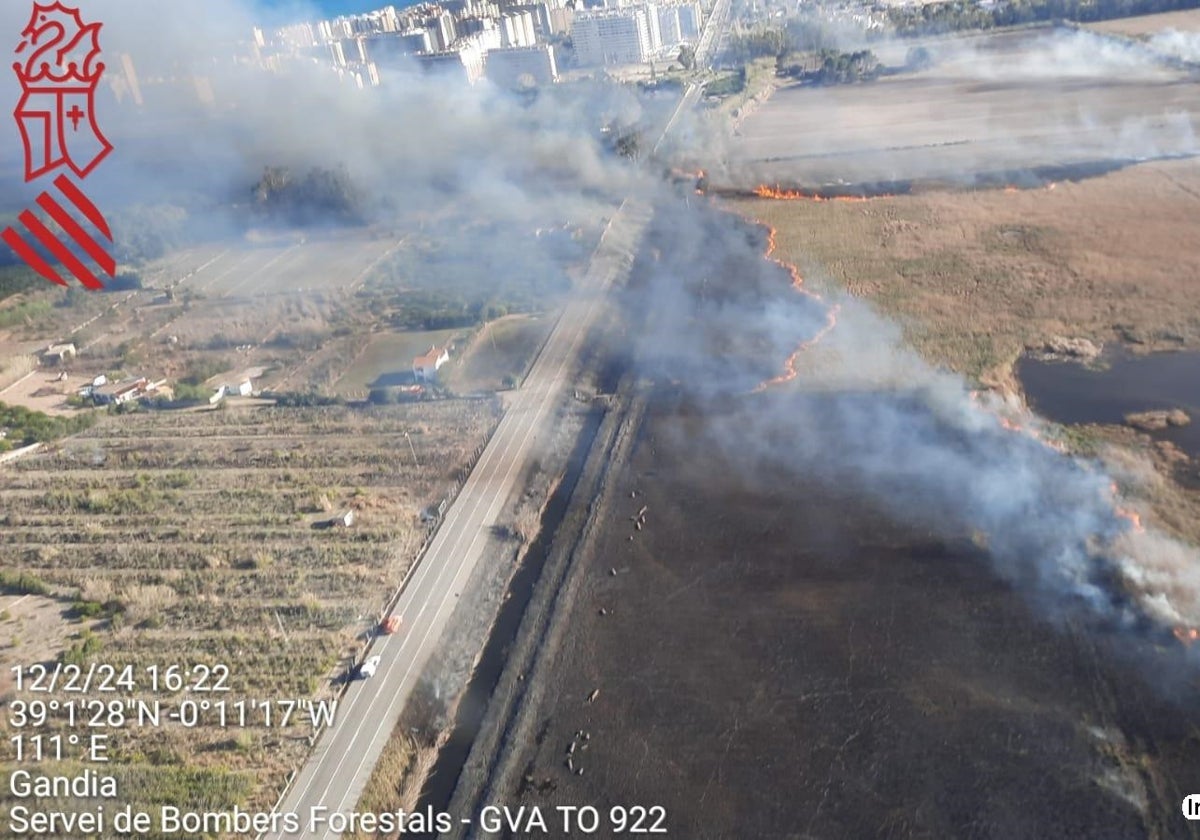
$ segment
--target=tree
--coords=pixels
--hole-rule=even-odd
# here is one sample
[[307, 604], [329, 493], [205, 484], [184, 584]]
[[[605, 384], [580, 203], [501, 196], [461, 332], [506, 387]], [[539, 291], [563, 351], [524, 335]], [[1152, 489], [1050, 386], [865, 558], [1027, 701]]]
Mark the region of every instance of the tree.
[[694, 48], [688, 45], [683, 45], [680, 49], [677, 60], [685, 70], [692, 70], [695, 66], [695, 52]]
[[932, 56], [927, 48], [923, 46], [916, 46], [908, 50], [905, 65], [908, 70], [915, 71], [926, 69], [933, 64]]

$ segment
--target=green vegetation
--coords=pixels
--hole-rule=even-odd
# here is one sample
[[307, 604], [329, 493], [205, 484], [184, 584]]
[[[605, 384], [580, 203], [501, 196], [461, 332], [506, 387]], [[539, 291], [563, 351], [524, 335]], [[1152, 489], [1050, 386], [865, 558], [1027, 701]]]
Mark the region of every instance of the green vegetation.
[[71, 610], [71, 616], [79, 620], [86, 620], [107, 619], [124, 612], [126, 608], [124, 604], [118, 600], [114, 599], [104, 602], [85, 600], [78, 600], [73, 603]]
[[27, 300], [0, 311], [0, 328], [6, 328], [33, 321], [51, 312], [51, 306], [49, 302], [39, 300], [31, 302]]
[[35, 272], [15, 260], [15, 256], [8, 252], [7, 257], [14, 261], [13, 263], [0, 265], [0, 301], [12, 295], [35, 287], [42, 282]]
[[286, 167], [269, 167], [265, 169], [262, 177], [252, 190], [256, 210], [273, 220], [302, 225], [320, 223], [361, 224], [364, 219], [366, 201], [362, 191], [354, 184], [345, 168], [329, 169], [314, 166], [302, 177], [297, 177]]
[[176, 508], [178, 501], [178, 495], [168, 490], [157, 490], [146, 487], [106, 490], [92, 489], [53, 489], [42, 495], [36, 502], [39, 508], [51, 513], [84, 513], [94, 515], [112, 515], [121, 516], [158, 513]]
[[870, 49], [849, 53], [832, 50], [824, 50], [819, 52], [816, 58], [820, 63], [813, 69], [802, 63], [787, 63], [787, 59], [784, 55], [777, 58], [777, 74], [798, 78], [809, 83], [821, 85], [846, 84], [876, 79], [882, 73], [882, 67], [876, 55]]
[[345, 400], [341, 397], [324, 395], [314, 391], [304, 392], [263, 392], [262, 397], [274, 400], [276, 408], [336, 406], [345, 405]]
[[50, 586], [36, 576], [28, 573], [11, 570], [0, 570], [0, 590], [9, 595], [40, 595], [47, 596], [52, 592]]
[[739, 93], [744, 90], [746, 82], [746, 70], [744, 66], [736, 71], [719, 78], [706, 84], [703, 91], [706, 96], [726, 96]]
[[[85, 664], [102, 659], [119, 667], [187, 662], [232, 664], [229, 699], [333, 697], [337, 688], [328, 684], [359, 646], [351, 634], [358, 616], [377, 610], [379, 594], [401, 580], [428, 533], [414, 512], [446, 493], [446, 477], [465, 467], [499, 417], [499, 404], [483, 400], [417, 402], [402, 409], [325, 407], [182, 413], [146, 411], [118, 419], [96, 411], [98, 427], [40, 457], [35, 469], [16, 470], [0, 489], [0, 538], [9, 561], [0, 583], [7, 591], [57, 594], [73, 622], [62, 635], [20, 642], [46, 658], [63, 645], [62, 661]], [[214, 725], [131, 728], [112, 750], [122, 801], [219, 809], [234, 801], [269, 810], [288, 771], [303, 761], [311, 728], [299, 715], [286, 728], [249, 730], [252, 740]], [[362, 514], [353, 528], [314, 530], [310, 522], [352, 508]], [[9, 624], [10, 637], [35, 632], [34, 627]], [[301, 393], [297, 402], [319, 401]], [[234, 759], [240, 772], [227, 773]]]
[[103, 648], [103, 642], [101, 638], [90, 630], [84, 630], [78, 635], [77, 640], [60, 654], [60, 660], [63, 664], [84, 665]]
[[52, 417], [42, 412], [33, 411], [22, 406], [10, 406], [0, 401], [0, 429], [7, 429], [8, 434], [0, 443], [0, 451], [37, 442], [47, 442], [77, 433], [91, 426], [95, 418], [91, 412], [65, 417]]
[[609, 151], [626, 158], [634, 160], [638, 159], [641, 153], [643, 141], [642, 130], [638, 126], [617, 121], [612, 121], [603, 130], [603, 137], [605, 144]]
[[160, 205], [136, 205], [115, 211], [111, 214], [110, 221], [114, 236], [116, 257], [122, 262], [150, 260], [159, 258], [191, 241], [194, 235], [191, 229], [193, 222], [185, 208], [164, 204]]
[[906, 56], [905, 69], [912, 71], [917, 71], [926, 69], [931, 66], [933, 62], [932, 55], [926, 47], [922, 46], [918, 46], [909, 49]]
[[207, 402], [212, 395], [212, 390], [202, 385], [194, 384], [181, 381], [173, 386], [173, 404], [184, 405], [201, 404]]
[[106, 291], [133, 291], [143, 288], [141, 275], [133, 271], [123, 271], [117, 273], [113, 279], [106, 283], [104, 287]]
[[509, 310], [503, 305], [490, 301], [474, 300], [461, 296], [435, 290], [406, 293], [401, 297], [401, 305], [389, 318], [390, 324], [398, 329], [432, 331], [470, 327], [506, 315]]
[[585, 256], [588, 244], [577, 229], [555, 228], [523, 236], [499, 236], [489, 224], [481, 224], [438, 236], [413, 241], [405, 250], [394, 253], [375, 268], [358, 298], [394, 327], [410, 330], [462, 329], [512, 313], [543, 311], [556, 297], [570, 291], [570, 279], [562, 266]]
[[403, 401], [407, 401], [412, 398], [397, 387], [389, 387], [386, 386], [373, 388], [369, 391], [368, 398], [368, 402], [373, 405], [392, 405], [397, 404]]
[[185, 375], [180, 378], [180, 382], [191, 385], [200, 385], [209, 379], [225, 371], [227, 367], [220, 360], [209, 357], [200, 357], [193, 361], [189, 366]]
[[766, 56], [778, 56], [796, 47], [795, 43], [788, 31], [781, 27], [766, 27], [751, 32], [737, 33], [731, 36], [727, 50], [729, 57], [738, 62], [744, 62]]

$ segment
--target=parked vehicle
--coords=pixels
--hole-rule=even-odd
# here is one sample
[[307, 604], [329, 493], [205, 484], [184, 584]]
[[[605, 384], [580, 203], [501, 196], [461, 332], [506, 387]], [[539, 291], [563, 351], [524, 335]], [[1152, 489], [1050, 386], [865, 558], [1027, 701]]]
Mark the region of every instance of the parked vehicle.
[[378, 654], [367, 659], [359, 666], [358, 672], [359, 678], [366, 679], [372, 677], [377, 671], [381, 658]]

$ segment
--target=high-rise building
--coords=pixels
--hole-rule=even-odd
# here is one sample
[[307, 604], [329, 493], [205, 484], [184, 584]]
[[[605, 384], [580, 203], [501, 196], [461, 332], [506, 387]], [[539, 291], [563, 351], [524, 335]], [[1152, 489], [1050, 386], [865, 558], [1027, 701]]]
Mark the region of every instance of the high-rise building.
[[514, 11], [500, 17], [498, 21], [503, 47], [520, 47], [531, 46], [536, 43], [536, 36], [534, 28], [532, 15], [527, 11], [519, 12]]
[[514, 12], [527, 12], [531, 15], [536, 37], [540, 40], [547, 40], [553, 32], [550, 17], [550, 6], [545, 2], [517, 5], [507, 7]]
[[662, 40], [660, 32], [658, 15], [656, 6], [652, 4], [647, 4], [642, 7], [645, 12], [651, 47], [651, 53], [657, 53], [662, 47]]
[[513, 90], [529, 86], [554, 84], [558, 75], [553, 45], [543, 44], [534, 46], [501, 48], [488, 51], [486, 58], [486, 74], [489, 81], [500, 87]]
[[483, 77], [487, 52], [500, 47], [499, 29], [491, 28], [461, 39], [453, 50], [433, 52], [415, 56], [419, 65], [425, 72], [443, 74], [462, 79], [471, 85]]
[[425, 28], [430, 32], [433, 49], [440, 51], [448, 50], [457, 37], [455, 22], [449, 12], [444, 11], [426, 19]]
[[678, 5], [657, 5], [657, 14], [661, 45], [667, 47], [678, 45], [683, 39], [681, 31]]
[[572, 7], [559, 7], [557, 8], [551, 8], [549, 13], [551, 29], [551, 34], [567, 34], [572, 31], [575, 11]]
[[367, 61], [388, 65], [393, 64], [404, 57], [433, 50], [433, 45], [429, 33], [421, 28], [400, 33], [380, 34], [363, 40]]
[[632, 64], [646, 61], [654, 51], [645, 7], [628, 7], [626, 8], [577, 12], [574, 17], [571, 33], [577, 60], [583, 66]]
[[365, 38], [361, 36], [352, 39], [348, 39], [340, 42], [343, 55], [348, 63], [364, 63], [368, 60], [365, 45]]
[[702, 28], [703, 20], [701, 7], [698, 2], [684, 2], [678, 4], [678, 10], [681, 35], [681, 40], [695, 42], [699, 38]]

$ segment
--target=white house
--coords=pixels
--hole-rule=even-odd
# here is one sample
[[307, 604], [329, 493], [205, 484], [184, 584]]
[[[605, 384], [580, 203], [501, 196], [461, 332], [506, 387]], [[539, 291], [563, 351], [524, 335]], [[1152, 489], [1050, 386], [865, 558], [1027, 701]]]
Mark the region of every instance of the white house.
[[253, 386], [252, 381], [248, 376], [235, 384], [225, 384], [225, 394], [229, 396], [251, 396], [253, 392]]
[[429, 351], [422, 355], [415, 357], [413, 361], [413, 374], [417, 381], [430, 381], [435, 378], [439, 368], [449, 361], [448, 347], [439, 348], [431, 345]]

